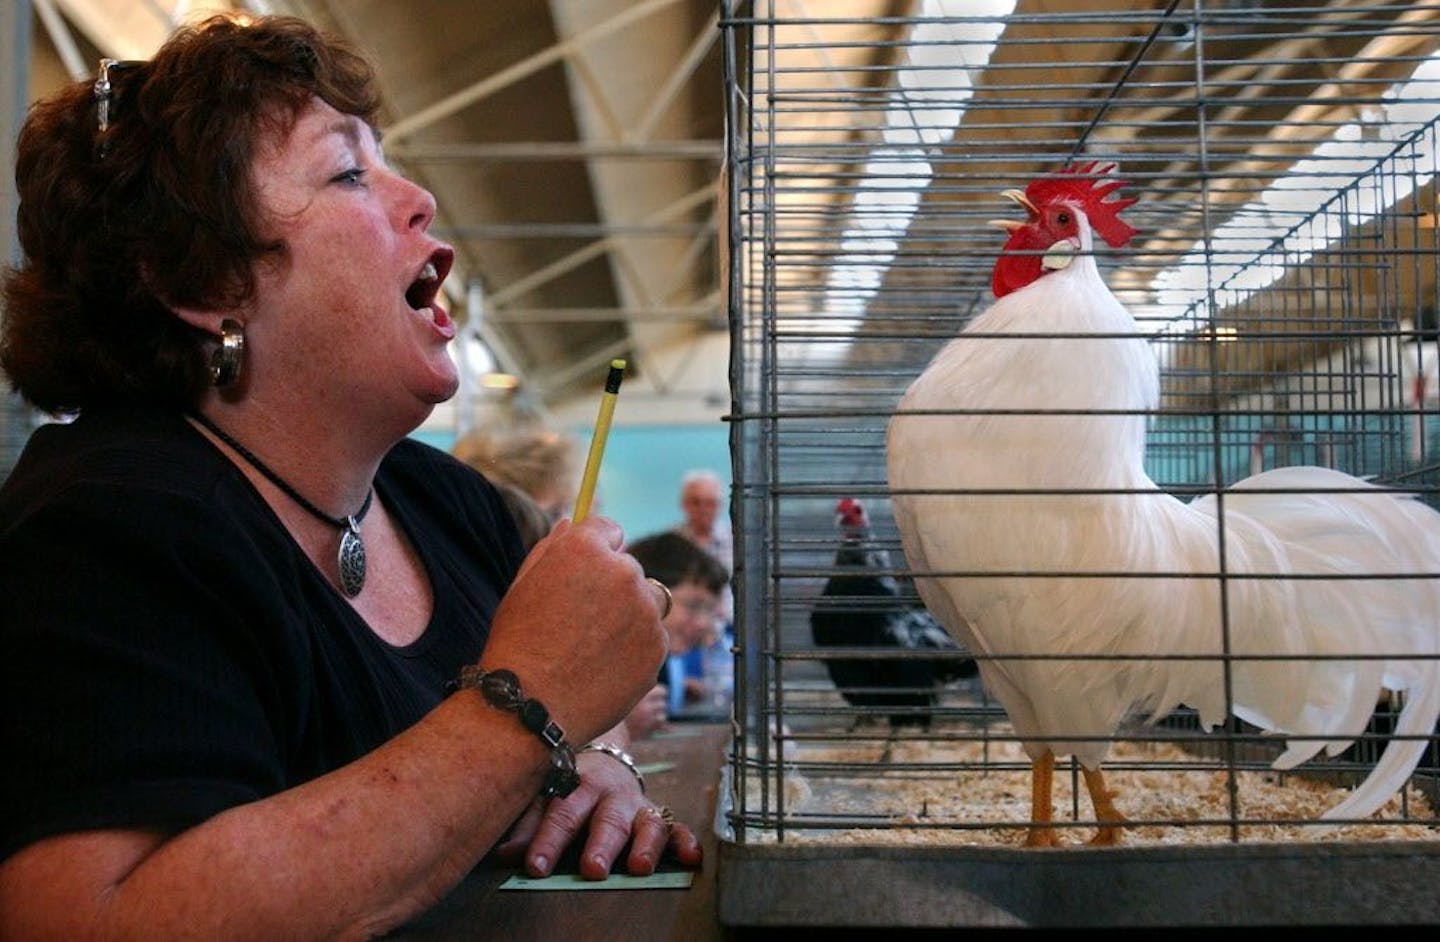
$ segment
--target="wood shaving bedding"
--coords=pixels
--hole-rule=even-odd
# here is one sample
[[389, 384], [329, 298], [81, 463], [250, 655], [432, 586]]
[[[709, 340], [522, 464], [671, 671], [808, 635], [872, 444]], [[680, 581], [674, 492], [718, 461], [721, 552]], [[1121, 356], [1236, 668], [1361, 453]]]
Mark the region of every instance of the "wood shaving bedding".
[[[783, 777], [787, 842], [898, 845], [1013, 846], [1022, 844], [1030, 805], [1030, 763], [1016, 742], [997, 739], [979, 740], [972, 726], [949, 739], [896, 739], [885, 762], [883, 741], [798, 741], [789, 749]], [[1440, 825], [1432, 806], [1438, 792], [1432, 779], [1423, 790], [1413, 783], [1362, 824], [1315, 827], [1323, 811], [1341, 801], [1349, 789], [1303, 774], [1251, 768], [1235, 771], [1235, 820], [1260, 820], [1231, 830], [1230, 774], [1218, 758], [1197, 755], [1167, 741], [1116, 741], [1104, 766], [1107, 787], [1115, 792], [1117, 808], [1132, 822], [1121, 839], [1124, 846], [1216, 844], [1242, 842], [1440, 841]], [[1056, 769], [1053, 805], [1062, 843], [1088, 842], [1095, 829], [1088, 793], [1067, 759]], [[758, 783], [752, 778], [747, 787], [749, 812], [760, 810]], [[847, 825], [853, 817], [877, 826], [813, 826], [819, 823]], [[759, 843], [774, 842], [774, 831], [758, 828]], [[990, 727], [990, 736], [1010, 735], [1009, 728]], [[936, 769], [945, 763], [960, 766], [958, 770]], [[1077, 785], [1079, 808], [1072, 801]]]

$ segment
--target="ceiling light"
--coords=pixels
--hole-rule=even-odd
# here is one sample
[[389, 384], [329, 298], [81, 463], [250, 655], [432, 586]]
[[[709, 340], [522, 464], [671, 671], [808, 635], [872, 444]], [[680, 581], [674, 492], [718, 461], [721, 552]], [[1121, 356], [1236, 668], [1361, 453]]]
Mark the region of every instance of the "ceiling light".
[[515, 389], [519, 384], [518, 378], [512, 374], [501, 372], [489, 372], [481, 375], [480, 383], [483, 388], [505, 390]]

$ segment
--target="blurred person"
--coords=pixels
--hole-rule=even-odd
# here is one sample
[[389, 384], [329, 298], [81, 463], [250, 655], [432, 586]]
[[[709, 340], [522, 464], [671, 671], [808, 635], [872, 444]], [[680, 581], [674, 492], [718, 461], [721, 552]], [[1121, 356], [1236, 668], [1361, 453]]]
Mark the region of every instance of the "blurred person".
[[[728, 516], [721, 513], [724, 502], [724, 485], [719, 475], [711, 469], [692, 469], [682, 476], [679, 502], [683, 519], [673, 530], [709, 553], [725, 567], [727, 574], [733, 574], [734, 568], [732, 533]], [[721, 593], [717, 633], [710, 643], [693, 648], [684, 658], [685, 670], [693, 685], [701, 682], [707, 670], [707, 659], [713, 664], [717, 658], [716, 650], [728, 650], [733, 640], [734, 626], [734, 598], [732, 585], [727, 581]]]
[[528, 426], [509, 430], [476, 430], [457, 440], [451, 450], [453, 455], [481, 472], [493, 482], [514, 486], [531, 496], [553, 523], [568, 514], [578, 491], [581, 466], [579, 446], [573, 437], [543, 427]]
[[733, 573], [733, 541], [728, 517], [721, 514], [724, 498], [723, 482], [717, 473], [708, 469], [694, 469], [682, 476], [679, 504], [684, 519], [673, 530], [708, 552], [724, 566], [727, 573]]
[[526, 554], [553, 528], [554, 523], [537, 501], [520, 488], [510, 484], [494, 483], [516, 524]]
[[[670, 719], [668, 686], [656, 682], [624, 719], [623, 724], [630, 740], [640, 740], [650, 737], [667, 726]], [[612, 739], [616, 738], [613, 733], [604, 738]]]
[[528, 553], [497, 489], [461, 462], [408, 437], [459, 385], [448, 346], [457, 328], [437, 299], [454, 251], [432, 235], [434, 199], [385, 163], [375, 125], [379, 95], [367, 62], [298, 19], [261, 17], [250, 25], [218, 17], [176, 32], [148, 62], [103, 62], [97, 81], [78, 82], [32, 107], [16, 143], [20, 264], [4, 275], [0, 367], [30, 406], [71, 420], [37, 428], [0, 492], [0, 740], [8, 770], [0, 780], [0, 938], [369, 938], [403, 924], [442, 898], [484, 855], [519, 859], [530, 876], [544, 876], [573, 844], [583, 877], [652, 873], [664, 853], [691, 867], [701, 861], [695, 833], [645, 796], [633, 764], [588, 743], [614, 729], [651, 687], [665, 655], [667, 592], [647, 582], [616, 524], [600, 516], [561, 522]]
[[627, 546], [627, 550], [639, 561], [647, 576], [658, 580], [669, 588], [673, 599], [672, 609], [662, 622], [668, 636], [668, 655], [658, 679], [668, 690], [667, 710], [672, 717], [691, 707], [709, 702], [712, 693], [703, 674], [697, 676], [686, 670], [686, 657], [696, 651], [702, 651], [717, 642], [722, 594], [730, 579], [725, 568], [708, 553], [678, 533], [665, 532], [643, 538]]

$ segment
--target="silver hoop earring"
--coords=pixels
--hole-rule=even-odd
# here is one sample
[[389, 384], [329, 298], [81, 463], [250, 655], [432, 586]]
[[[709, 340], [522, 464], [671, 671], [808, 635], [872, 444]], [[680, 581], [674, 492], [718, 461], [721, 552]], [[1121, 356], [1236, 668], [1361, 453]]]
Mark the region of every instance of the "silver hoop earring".
[[245, 337], [243, 325], [236, 320], [227, 318], [222, 321], [219, 345], [213, 353], [209, 364], [212, 384], [216, 387], [223, 389], [233, 386], [239, 379], [245, 347]]

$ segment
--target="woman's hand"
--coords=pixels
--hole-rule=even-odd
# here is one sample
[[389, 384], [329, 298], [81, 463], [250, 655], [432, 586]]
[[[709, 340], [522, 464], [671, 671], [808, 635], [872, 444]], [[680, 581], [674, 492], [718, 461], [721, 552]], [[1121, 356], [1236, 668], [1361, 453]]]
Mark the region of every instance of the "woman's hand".
[[703, 857], [699, 840], [688, 824], [666, 821], [664, 807], [645, 797], [633, 773], [615, 758], [599, 752], [582, 752], [577, 758], [582, 785], [564, 799], [536, 799], [494, 850], [502, 860], [515, 861], [523, 857], [525, 871], [532, 877], [550, 876], [559, 857], [582, 833], [586, 835], [579, 859], [580, 876], [592, 880], [604, 880], [623, 854], [625, 873], [637, 876], [653, 874], [662, 856], [668, 852], [680, 865], [699, 866]]
[[[637, 560], [622, 550], [623, 532], [613, 521], [593, 515], [579, 525], [563, 520], [532, 548], [494, 616], [481, 660], [483, 667], [509, 669], [519, 677], [527, 695], [539, 699], [573, 742], [584, 743], [620, 722], [653, 685], [665, 652], [665, 635], [659, 620], [664, 597], [645, 577]], [[573, 682], [577, 668], [586, 674], [586, 683]]]

